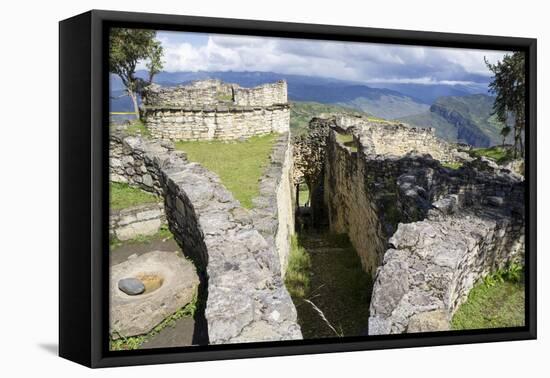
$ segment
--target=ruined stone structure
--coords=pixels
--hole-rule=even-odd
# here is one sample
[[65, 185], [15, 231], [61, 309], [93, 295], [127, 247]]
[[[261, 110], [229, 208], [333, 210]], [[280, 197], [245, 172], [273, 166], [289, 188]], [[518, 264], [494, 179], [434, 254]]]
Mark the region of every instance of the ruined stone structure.
[[118, 210], [111, 210], [109, 219], [110, 225], [109, 229], [110, 235], [115, 237], [119, 240], [123, 241], [133, 239], [139, 236], [148, 236], [156, 234], [160, 229], [162, 225], [166, 224], [166, 218], [164, 212], [164, 205], [161, 203], [152, 203], [150, 204], [144, 204], [129, 208]]
[[295, 229], [294, 216], [293, 180], [292, 175], [293, 156], [289, 132], [280, 136], [274, 146], [269, 163], [259, 183], [260, 195], [253, 199], [254, 207], [251, 211], [254, 226], [271, 246], [276, 250], [279, 257], [281, 269], [281, 275], [284, 279], [288, 262], [288, 258], [290, 251], [290, 238]]
[[[338, 233], [347, 233], [361, 259], [363, 268], [375, 278], [370, 310], [369, 334], [380, 334], [437, 330], [446, 328], [455, 310], [466, 298], [469, 291], [477, 280], [490, 272], [503, 267], [511, 261], [522, 260], [524, 251], [524, 178], [487, 160], [468, 158], [434, 136], [432, 130], [408, 129], [401, 124], [375, 123], [360, 118], [336, 117], [323, 122], [330, 129], [323, 180], [324, 200], [331, 230]], [[338, 135], [344, 133], [353, 135], [353, 143], [340, 143]], [[463, 166], [456, 170], [444, 167], [441, 162], [460, 162]]]
[[153, 84], [144, 90], [143, 99], [142, 114], [146, 125], [153, 137], [160, 139], [179, 140], [234, 140], [273, 132], [284, 133], [289, 131], [289, 119], [290, 115], [287, 94], [287, 84], [283, 81], [251, 88], [243, 88], [235, 84], [222, 83], [218, 80], [206, 80], [194, 82], [188, 85], [165, 88]]
[[[296, 309], [283, 283], [281, 272], [281, 259], [275, 247], [278, 237], [268, 242], [256, 226], [266, 219], [262, 211], [252, 214], [241, 206], [223, 186], [218, 177], [198, 164], [187, 161], [184, 153], [174, 150], [170, 142], [144, 141], [140, 137], [125, 136], [114, 131], [111, 135], [111, 180], [121, 180], [163, 197], [166, 217], [171, 231], [184, 253], [194, 261], [201, 280], [199, 295], [207, 299], [204, 314], [210, 344], [284, 340], [301, 338], [301, 332], [296, 320]], [[282, 189], [287, 179], [283, 177], [286, 155], [275, 150], [272, 166], [281, 165], [281, 169], [273, 167], [267, 174], [282, 175], [274, 180]], [[278, 216], [271, 214], [271, 219], [264, 224], [279, 225]], [[277, 146], [288, 146], [288, 139], [283, 139]]]

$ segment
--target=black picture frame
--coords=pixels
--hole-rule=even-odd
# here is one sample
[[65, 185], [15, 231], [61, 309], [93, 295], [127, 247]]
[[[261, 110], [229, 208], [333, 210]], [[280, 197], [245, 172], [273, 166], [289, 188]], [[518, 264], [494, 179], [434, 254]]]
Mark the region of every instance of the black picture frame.
[[[537, 61], [536, 39], [351, 27], [215, 18], [93, 10], [62, 21], [59, 25], [59, 118], [59, 186], [60, 220], [59, 231], [59, 356], [90, 367], [101, 367], [257, 357], [458, 344], [535, 339], [537, 333], [536, 300], [536, 68]], [[455, 331], [395, 335], [223, 345], [215, 345], [113, 352], [108, 350], [108, 262], [105, 253], [108, 249], [108, 129], [102, 126], [108, 122], [108, 87], [107, 32], [110, 26], [119, 26], [228, 34], [385, 43], [411, 45], [524, 51], [526, 55], [527, 106], [526, 145], [526, 252], [525, 257], [526, 323], [525, 327], [485, 330]]]

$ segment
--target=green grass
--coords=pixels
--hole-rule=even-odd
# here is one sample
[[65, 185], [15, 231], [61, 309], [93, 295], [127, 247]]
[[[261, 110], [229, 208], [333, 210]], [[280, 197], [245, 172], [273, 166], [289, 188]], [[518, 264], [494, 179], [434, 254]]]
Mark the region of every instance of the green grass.
[[353, 135], [349, 134], [344, 134], [336, 133], [336, 140], [345, 146], [350, 148], [352, 152], [356, 152], [358, 151], [357, 144], [354, 142]]
[[285, 284], [292, 297], [304, 298], [309, 290], [309, 278], [311, 266], [311, 260], [309, 255], [305, 249], [299, 243], [297, 235], [293, 235], [291, 238], [291, 247], [289, 257], [288, 265], [285, 277]]
[[461, 305], [454, 315], [451, 324], [453, 330], [497, 328], [521, 326], [525, 325], [525, 287], [524, 287], [522, 270], [520, 266], [514, 264], [507, 269], [495, 273], [487, 277], [479, 283], [470, 291], [467, 301]]
[[160, 200], [157, 196], [134, 187], [129, 186], [128, 184], [122, 183], [110, 182], [110, 208], [114, 210], [118, 210], [143, 204], [159, 202]]
[[447, 162], [445, 163], [441, 163], [442, 166], [448, 168], [455, 170], [456, 170], [462, 167], [463, 164], [459, 162]]
[[110, 239], [110, 251], [117, 248], [124, 244], [141, 244], [148, 243], [154, 240], [167, 240], [173, 238], [173, 235], [166, 224], [163, 224], [160, 228], [156, 234], [148, 236], [144, 235], [141, 235], [133, 239], [122, 241], [117, 238], [113, 236]]
[[299, 194], [298, 192], [299, 197], [298, 201], [300, 206], [305, 206], [307, 203], [309, 199], [309, 190], [306, 184], [302, 183], [299, 187]]
[[138, 349], [141, 345], [167, 327], [174, 327], [177, 320], [186, 317], [194, 317], [197, 307], [197, 294], [195, 291], [192, 301], [182, 308], [178, 310], [173, 314], [166, 318], [148, 333], [144, 335], [140, 335], [128, 337], [121, 337], [115, 340], [111, 339], [110, 342], [110, 350], [114, 351], [125, 350], [131, 350]]
[[149, 129], [145, 126], [141, 120], [138, 119], [136, 120], [131, 121], [130, 125], [127, 126], [126, 131], [129, 135], [140, 136], [147, 138], [151, 136]]
[[[291, 295], [298, 313], [298, 320], [305, 338], [335, 337], [359, 335], [367, 329], [369, 306], [372, 286], [372, 278], [362, 270], [360, 259], [346, 234], [320, 233], [305, 233], [294, 239], [286, 277], [285, 284]], [[319, 313], [314, 307], [312, 303], [321, 311], [327, 320], [323, 320]], [[328, 327], [327, 321], [333, 328]]]
[[252, 199], [260, 194], [258, 182], [267, 166], [272, 149], [277, 136], [273, 134], [253, 137], [243, 142], [202, 141], [184, 142], [176, 142], [176, 148], [186, 152], [189, 160], [197, 162], [218, 175], [226, 188], [233, 193], [234, 197], [239, 200], [242, 206], [249, 209], [253, 207]]
[[470, 155], [474, 157], [479, 157], [483, 156], [489, 158], [493, 160], [499, 164], [503, 164], [513, 159], [513, 153], [512, 149], [500, 146], [494, 146], [487, 148], [477, 148], [470, 150]]

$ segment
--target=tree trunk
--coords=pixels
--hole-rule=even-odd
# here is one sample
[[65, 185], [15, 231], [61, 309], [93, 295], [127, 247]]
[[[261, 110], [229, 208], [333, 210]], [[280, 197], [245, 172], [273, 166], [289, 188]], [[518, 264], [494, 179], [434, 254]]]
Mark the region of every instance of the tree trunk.
[[139, 113], [139, 108], [138, 104], [137, 97], [136, 93], [132, 92], [133, 91], [128, 91], [128, 93], [132, 101], [134, 109], [134, 112], [136, 116], [136, 120], [140, 118]]
[[296, 184], [295, 187], [295, 196], [296, 208], [297, 210], [300, 206], [299, 199], [299, 188], [300, 184]]
[[515, 160], [517, 158], [518, 148], [518, 124], [514, 125], [514, 139], [513, 156]]

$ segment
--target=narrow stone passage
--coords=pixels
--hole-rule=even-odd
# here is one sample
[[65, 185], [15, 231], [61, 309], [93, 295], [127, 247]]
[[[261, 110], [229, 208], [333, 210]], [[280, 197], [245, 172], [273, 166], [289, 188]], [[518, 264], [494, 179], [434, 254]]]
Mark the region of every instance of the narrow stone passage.
[[346, 235], [337, 235], [326, 232], [314, 232], [310, 231], [299, 233], [299, 243], [306, 251], [310, 258], [311, 264], [309, 272], [309, 288], [303, 297], [294, 296], [293, 300], [298, 311], [298, 321], [301, 327], [304, 339], [314, 338], [366, 335], [369, 312], [369, 304], [372, 286], [372, 279], [361, 268], [361, 262]]

